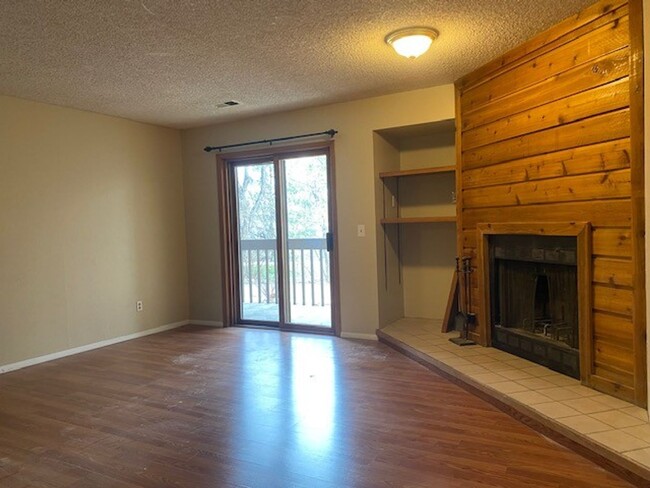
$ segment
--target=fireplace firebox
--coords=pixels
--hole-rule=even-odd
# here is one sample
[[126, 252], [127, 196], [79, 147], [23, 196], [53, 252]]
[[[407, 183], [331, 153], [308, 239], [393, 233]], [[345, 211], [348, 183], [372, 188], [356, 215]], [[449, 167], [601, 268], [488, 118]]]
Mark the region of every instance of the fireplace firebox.
[[576, 378], [580, 378], [577, 264], [577, 253], [576, 238], [572, 236], [522, 235], [489, 235], [491, 321], [493, 346]]

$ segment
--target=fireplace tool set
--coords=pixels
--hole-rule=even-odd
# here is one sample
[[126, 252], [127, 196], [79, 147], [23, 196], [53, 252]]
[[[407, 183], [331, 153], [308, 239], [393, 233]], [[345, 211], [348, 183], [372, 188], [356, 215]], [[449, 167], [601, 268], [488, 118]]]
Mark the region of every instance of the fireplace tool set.
[[[475, 324], [476, 316], [471, 310], [471, 274], [473, 270], [471, 266], [471, 257], [467, 256], [463, 256], [462, 258], [456, 257], [456, 272], [458, 276], [457, 284], [458, 304], [458, 310], [454, 322], [454, 329], [462, 333], [459, 337], [450, 339], [451, 342], [460, 346], [473, 345], [476, 343], [469, 338], [469, 326]], [[461, 298], [463, 298], [461, 291], [461, 281], [464, 288], [464, 308], [461, 304]]]

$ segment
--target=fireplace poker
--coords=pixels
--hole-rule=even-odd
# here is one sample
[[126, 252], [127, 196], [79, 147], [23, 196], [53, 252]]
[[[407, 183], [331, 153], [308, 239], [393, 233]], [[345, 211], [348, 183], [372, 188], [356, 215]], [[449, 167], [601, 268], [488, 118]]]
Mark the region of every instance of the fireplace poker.
[[[476, 314], [472, 312], [471, 289], [471, 274], [473, 273], [473, 269], [471, 265], [471, 257], [465, 256], [463, 259], [463, 263], [465, 278], [467, 282], [466, 288], [467, 306], [467, 325], [474, 325], [476, 321]], [[468, 330], [466, 330], [466, 339], [468, 334]]]
[[[460, 346], [473, 345], [476, 343], [468, 338], [468, 325], [471, 320], [472, 324], [475, 320], [475, 314], [471, 313], [471, 299], [469, 296], [471, 292], [470, 275], [472, 271], [470, 261], [470, 257], [464, 256], [462, 259], [462, 270], [459, 262], [459, 258], [456, 258], [456, 271], [458, 274], [458, 310], [455, 321], [455, 328], [461, 332], [461, 336], [449, 339], [451, 342]], [[462, 271], [463, 284], [465, 293], [464, 302], [466, 312], [463, 312], [461, 305], [460, 286], [461, 273]]]

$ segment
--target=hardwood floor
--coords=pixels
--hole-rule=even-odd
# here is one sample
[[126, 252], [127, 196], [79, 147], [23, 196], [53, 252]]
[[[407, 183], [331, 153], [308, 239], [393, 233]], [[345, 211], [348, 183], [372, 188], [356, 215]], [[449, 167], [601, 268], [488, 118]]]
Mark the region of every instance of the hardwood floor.
[[0, 376], [0, 487], [28, 487], [380, 487], [627, 487], [632, 485], [544, 437], [495, 408], [382, 344], [250, 329], [217, 329], [188, 326]]

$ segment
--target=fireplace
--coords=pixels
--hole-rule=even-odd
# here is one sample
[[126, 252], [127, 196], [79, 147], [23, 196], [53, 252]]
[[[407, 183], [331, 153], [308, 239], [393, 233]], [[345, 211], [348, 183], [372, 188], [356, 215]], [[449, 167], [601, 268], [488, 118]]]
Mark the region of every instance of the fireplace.
[[563, 236], [502, 234], [489, 236], [488, 246], [490, 277], [491, 315], [490, 319], [492, 346], [506, 351], [576, 378], [580, 378], [578, 299], [577, 272], [577, 255], [576, 236]]
[[594, 370], [594, 350], [592, 272], [592, 234], [590, 222], [571, 222], [546, 223], [477, 223], [477, 252], [476, 256], [477, 280], [474, 290], [479, 305], [476, 324], [471, 333], [471, 338], [483, 345], [495, 347], [581, 380], [583, 385], [593, 386]]

